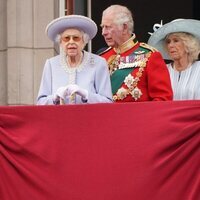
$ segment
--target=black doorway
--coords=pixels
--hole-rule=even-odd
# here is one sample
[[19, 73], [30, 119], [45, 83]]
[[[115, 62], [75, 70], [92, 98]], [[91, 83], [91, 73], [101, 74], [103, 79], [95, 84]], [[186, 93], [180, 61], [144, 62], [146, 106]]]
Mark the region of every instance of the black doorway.
[[165, 23], [177, 18], [189, 18], [200, 19], [200, 15], [199, 11], [200, 9], [200, 5], [199, 0], [192, 0], [194, 1], [189, 0], [185, 1], [179, 0], [169, 0], [165, 1], [155, 0], [153, 2], [148, 0], [126, 0], [128, 1], [120, 0], [96, 0], [92, 2], [92, 19], [97, 23], [98, 27], [98, 32], [97, 36], [93, 39], [92, 46], [93, 52], [95, 53], [101, 48], [106, 46], [103, 38], [101, 34], [101, 29], [100, 27], [102, 11], [110, 5], [115, 4], [119, 4], [127, 6], [133, 13], [135, 24], [135, 32], [139, 41], [147, 42], [149, 36], [148, 32], [152, 32], [153, 30], [152, 28], [155, 23], [160, 23], [161, 19]]

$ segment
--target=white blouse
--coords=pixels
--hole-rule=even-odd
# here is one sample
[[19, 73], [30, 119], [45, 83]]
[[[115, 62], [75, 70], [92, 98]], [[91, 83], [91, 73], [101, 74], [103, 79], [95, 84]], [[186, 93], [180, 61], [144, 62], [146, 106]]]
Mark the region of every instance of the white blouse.
[[168, 64], [167, 65], [170, 75], [172, 87], [174, 95], [173, 99], [176, 100], [191, 100], [200, 99], [200, 61], [195, 61], [190, 67], [185, 70], [180, 72], [176, 70], [172, 67], [172, 63]]

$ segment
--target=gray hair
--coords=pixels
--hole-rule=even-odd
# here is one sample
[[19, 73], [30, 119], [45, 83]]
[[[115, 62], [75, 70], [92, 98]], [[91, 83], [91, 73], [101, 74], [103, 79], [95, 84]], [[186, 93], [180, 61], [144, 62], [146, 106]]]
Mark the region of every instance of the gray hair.
[[110, 6], [103, 11], [103, 15], [106, 14], [112, 15], [113, 17], [113, 22], [117, 25], [123, 25], [125, 23], [128, 25], [129, 33], [132, 34], [134, 30], [134, 23], [132, 13], [127, 7], [120, 5], [112, 5]]
[[182, 32], [178, 32], [176, 33], [172, 33], [168, 34], [166, 38], [165, 37], [165, 42], [166, 40], [169, 36], [169, 35], [173, 35], [172, 34], [176, 36], [182, 41], [183, 41], [185, 48], [185, 49], [189, 56], [189, 61], [192, 63], [197, 60], [200, 52], [200, 40], [193, 35], [189, 33]]

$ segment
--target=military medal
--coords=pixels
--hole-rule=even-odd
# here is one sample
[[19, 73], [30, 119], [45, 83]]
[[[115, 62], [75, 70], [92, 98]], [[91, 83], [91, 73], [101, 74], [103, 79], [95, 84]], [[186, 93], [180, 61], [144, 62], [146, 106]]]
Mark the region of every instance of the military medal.
[[[120, 59], [119, 70], [122, 69], [133, 67], [139, 67], [135, 77], [132, 76], [132, 74], [130, 74], [124, 79], [124, 83], [126, 87], [123, 87], [119, 88], [115, 96], [114, 94], [113, 99], [114, 101], [118, 100], [122, 100], [125, 98], [130, 94], [135, 100], [136, 102], [142, 95], [142, 91], [137, 86], [138, 83], [146, 65], [148, 58], [151, 54], [150, 53], [146, 54], [144, 54], [141, 52], [142, 54], [138, 55], [138, 54], [136, 55], [124, 57]], [[129, 63], [126, 63], [127, 62]]]

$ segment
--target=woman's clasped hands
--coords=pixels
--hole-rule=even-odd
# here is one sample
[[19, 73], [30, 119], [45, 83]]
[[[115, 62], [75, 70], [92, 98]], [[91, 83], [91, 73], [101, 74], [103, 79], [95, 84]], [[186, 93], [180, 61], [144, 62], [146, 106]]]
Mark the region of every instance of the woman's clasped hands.
[[87, 90], [82, 88], [76, 84], [70, 84], [66, 86], [59, 87], [54, 95], [54, 101], [57, 105], [59, 101], [60, 103], [60, 100], [64, 101], [68, 100], [69, 101], [75, 98], [75, 94], [79, 95], [80, 96], [81, 96], [82, 101], [87, 102], [88, 98], [88, 92]]

